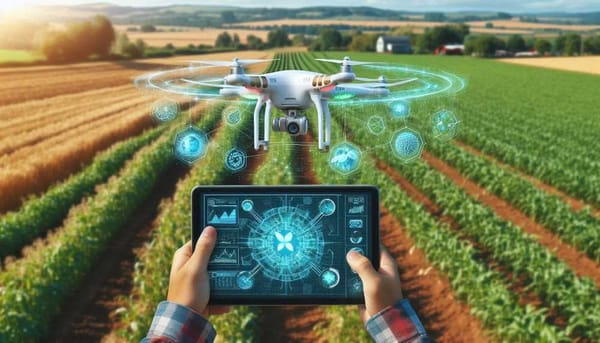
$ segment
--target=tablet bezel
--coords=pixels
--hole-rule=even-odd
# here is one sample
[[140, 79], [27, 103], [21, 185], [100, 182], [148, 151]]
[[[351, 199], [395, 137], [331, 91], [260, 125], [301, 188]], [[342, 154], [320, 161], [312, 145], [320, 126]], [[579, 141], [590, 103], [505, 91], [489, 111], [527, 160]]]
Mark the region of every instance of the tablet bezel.
[[[369, 193], [372, 203], [370, 207], [371, 248], [372, 256], [367, 256], [371, 261], [374, 267], [378, 270], [380, 257], [379, 224], [380, 211], [379, 206], [379, 191], [376, 186], [366, 185], [306, 185], [272, 186], [244, 185], [210, 185], [206, 186], [196, 186], [192, 191], [191, 198], [192, 220], [191, 233], [193, 248], [204, 227], [200, 227], [201, 223], [199, 212], [194, 209], [203, 209], [202, 198], [202, 193], [233, 194], [246, 193], [250, 194], [271, 193], [293, 193], [297, 194], [308, 193], [314, 194], [323, 193], [354, 193], [358, 192]], [[303, 305], [314, 304], [323, 305], [346, 304], [364, 304], [364, 297], [354, 298], [344, 297], [336, 298], [277, 296], [266, 298], [261, 297], [260, 302], [255, 296], [239, 297], [215, 298], [211, 295], [209, 304], [222, 305], [273, 305], [290, 304]]]

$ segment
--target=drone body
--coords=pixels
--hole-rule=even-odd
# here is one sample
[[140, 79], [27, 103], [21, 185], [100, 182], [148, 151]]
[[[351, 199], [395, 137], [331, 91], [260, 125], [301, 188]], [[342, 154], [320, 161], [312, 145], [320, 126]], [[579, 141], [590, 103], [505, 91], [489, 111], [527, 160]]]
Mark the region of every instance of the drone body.
[[[226, 97], [256, 95], [257, 101], [254, 111], [254, 149], [259, 150], [261, 146], [268, 148], [271, 125], [273, 130], [287, 132], [291, 135], [303, 135], [308, 133], [308, 121], [304, 114], [307, 109], [314, 105], [317, 111], [318, 149], [327, 149], [331, 142], [331, 115], [328, 104], [329, 99], [339, 94], [347, 94], [352, 96], [367, 97], [385, 96], [390, 94], [388, 87], [409, 83], [417, 79], [405, 79], [398, 82], [387, 83], [384, 77], [374, 80], [357, 77], [352, 69], [353, 65], [371, 64], [371, 62], [356, 62], [346, 57], [342, 60], [336, 60], [318, 59], [322, 61], [341, 64], [341, 69], [339, 73], [328, 75], [310, 71], [300, 70], [287, 70], [255, 75], [244, 74], [244, 65], [265, 62], [270, 60], [240, 60], [236, 58], [231, 62], [221, 61], [197, 61], [197, 63], [214, 66], [226, 66], [231, 68], [230, 74], [221, 79], [205, 81], [201, 80], [185, 79], [183, 81], [199, 86], [220, 88], [220, 95]], [[285, 113], [285, 117], [274, 119], [271, 124], [271, 111], [274, 106]], [[260, 112], [265, 106], [263, 137], [260, 137]], [[356, 80], [367, 81], [377, 81], [365, 83], [351, 83]]]

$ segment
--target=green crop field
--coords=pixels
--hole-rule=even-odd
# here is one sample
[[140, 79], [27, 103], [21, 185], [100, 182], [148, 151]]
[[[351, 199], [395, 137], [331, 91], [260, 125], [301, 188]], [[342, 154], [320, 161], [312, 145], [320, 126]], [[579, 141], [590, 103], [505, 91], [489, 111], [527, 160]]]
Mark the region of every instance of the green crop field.
[[34, 52], [24, 50], [4, 49], [0, 49], [0, 63], [21, 62], [25, 62], [23, 63], [38, 61], [44, 59], [42, 55]]
[[[77, 340], [110, 336], [112, 340], [137, 341], [146, 334], [157, 304], [166, 297], [172, 253], [189, 239], [191, 188], [200, 184], [282, 184], [305, 183], [340, 184], [373, 184], [381, 188], [381, 240], [398, 262], [404, 291], [433, 338], [440, 342], [527, 342], [596, 341], [600, 336], [600, 99], [600, 76], [535, 68], [466, 57], [411, 56], [353, 53], [351, 59], [402, 64], [457, 74], [466, 80], [466, 88], [459, 93], [410, 101], [411, 113], [407, 121], [386, 120], [382, 133], [375, 134], [364, 128], [370, 116], [392, 117], [386, 103], [333, 107], [332, 143], [347, 142], [362, 148], [361, 163], [357, 172], [344, 176], [334, 173], [329, 166], [329, 154], [316, 150], [316, 114], [313, 108], [307, 112], [311, 126], [306, 140], [274, 132], [268, 152], [251, 153], [252, 107], [239, 107], [243, 117], [237, 126], [227, 125], [222, 119], [227, 103], [213, 103], [202, 109], [196, 125], [212, 135], [207, 155], [190, 168], [175, 165], [170, 146], [179, 123], [161, 125], [105, 149], [75, 174], [49, 188], [45, 193], [28, 198], [19, 209], [0, 215], [0, 254], [5, 260], [0, 275], [0, 342], [27, 342], [59, 337]], [[246, 342], [272, 340], [278, 329], [315, 341], [349, 342], [370, 341], [354, 307], [339, 306], [267, 308], [240, 306], [225, 315], [210, 316], [222, 340]], [[141, 219], [147, 232], [128, 256], [110, 263], [129, 260], [132, 267], [119, 274], [129, 281], [116, 286], [92, 276], [108, 264], [106, 259], [122, 237], [127, 237]], [[344, 52], [310, 53], [280, 52], [266, 70], [307, 69], [336, 74], [338, 66], [315, 62], [314, 58], [343, 58]], [[389, 136], [405, 126], [420, 132], [426, 143], [422, 157], [406, 164], [389, 149]], [[431, 115], [442, 108], [454, 111], [460, 120], [457, 137], [447, 142], [435, 138], [430, 126]], [[230, 174], [223, 165], [223, 150], [234, 146], [246, 148], [253, 161], [242, 174]], [[174, 188], [159, 199], [153, 199], [152, 192], [169, 183]], [[375, 69], [355, 67], [356, 73], [364, 77], [379, 77]], [[71, 303], [83, 293], [90, 299], [77, 310]], [[56, 328], [79, 329], [80, 336], [61, 335]], [[95, 319], [103, 323], [100, 333], [89, 328]], [[92, 282], [96, 293], [86, 293]], [[97, 303], [106, 308], [98, 314]], [[79, 317], [91, 323], [87, 327]]]

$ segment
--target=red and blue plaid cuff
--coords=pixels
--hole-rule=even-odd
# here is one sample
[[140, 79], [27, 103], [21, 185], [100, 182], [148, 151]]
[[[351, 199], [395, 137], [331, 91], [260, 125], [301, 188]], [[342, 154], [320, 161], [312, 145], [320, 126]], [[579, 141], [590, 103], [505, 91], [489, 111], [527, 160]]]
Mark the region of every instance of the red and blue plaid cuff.
[[171, 342], [186, 343], [209, 342], [215, 341], [216, 331], [208, 321], [204, 317], [187, 307], [166, 301], [159, 303], [159, 304], [147, 336], [141, 342]]
[[386, 342], [397, 342], [424, 343], [431, 342], [427, 335], [424, 328], [415, 312], [407, 299], [403, 299], [392, 306], [386, 308], [373, 316], [367, 321], [366, 326], [367, 330], [375, 341], [379, 343]]

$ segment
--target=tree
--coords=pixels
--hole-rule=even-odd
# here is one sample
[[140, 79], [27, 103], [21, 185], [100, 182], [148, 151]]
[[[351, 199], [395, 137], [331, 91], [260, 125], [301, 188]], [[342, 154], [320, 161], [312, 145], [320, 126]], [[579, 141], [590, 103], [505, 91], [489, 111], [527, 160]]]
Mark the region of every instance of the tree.
[[494, 24], [491, 22], [486, 22], [485, 27], [486, 28], [490, 29], [494, 27]]
[[350, 44], [348, 48], [353, 51], [374, 51], [375, 49], [376, 42], [378, 38], [378, 34], [367, 34], [363, 33], [363, 34], [354, 35]]
[[508, 39], [506, 45], [507, 50], [513, 52], [513, 53], [526, 50], [526, 43], [522, 36], [518, 35], [511, 35]]
[[556, 49], [559, 54], [571, 56], [574, 55], [579, 54], [581, 49], [581, 36], [575, 33], [571, 33], [566, 35], [561, 35], [556, 38], [555, 43]]
[[508, 20], [512, 19], [512, 15], [508, 13], [504, 12], [498, 12], [497, 14], [497, 18], [500, 19], [504, 20]]
[[239, 36], [237, 33], [234, 33], [232, 40], [232, 44], [233, 48], [238, 49], [240, 48], [241, 44]]
[[157, 30], [155, 26], [150, 24], [144, 24], [140, 26], [140, 31], [143, 32], [156, 32]]
[[292, 37], [292, 45], [295, 46], [307, 46], [310, 42], [310, 40], [303, 34], [297, 34]]
[[289, 46], [291, 45], [291, 41], [288, 36], [288, 33], [282, 28], [277, 28], [273, 30], [272, 30], [268, 33], [267, 40], [267, 45], [270, 47], [280, 47]]
[[465, 54], [475, 54], [481, 57], [489, 57], [494, 56], [497, 50], [501, 50], [505, 48], [505, 42], [497, 37], [492, 35], [480, 35], [482, 36], [472, 37], [465, 42]]
[[584, 45], [584, 52], [592, 54], [600, 54], [600, 35], [595, 35], [597, 36], [590, 36], [585, 39], [583, 43]]
[[258, 37], [254, 35], [251, 34], [246, 37], [247, 45], [248, 49], [250, 49], [259, 50], [264, 49], [265, 45], [261, 38]]
[[321, 47], [320, 45], [321, 50], [327, 50], [338, 49], [343, 46], [343, 38], [341, 34], [338, 30], [332, 29], [327, 28], [320, 31], [318, 40], [320, 41]]
[[215, 43], [215, 47], [220, 48], [224, 48], [231, 47], [233, 42], [233, 40], [230, 34], [226, 31], [224, 31], [217, 36]]
[[465, 37], [468, 35], [470, 30], [468, 25], [462, 24], [454, 24], [452, 25], [448, 25], [438, 26], [431, 29], [427, 29], [424, 34], [417, 39], [417, 52], [431, 52], [441, 45], [463, 42]]
[[534, 47], [538, 54], [542, 55], [546, 55], [546, 54], [551, 52], [552, 48], [552, 45], [548, 40], [539, 38], [535, 40]]

